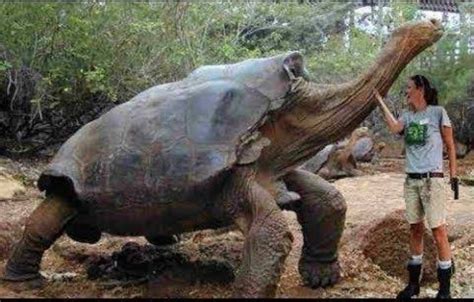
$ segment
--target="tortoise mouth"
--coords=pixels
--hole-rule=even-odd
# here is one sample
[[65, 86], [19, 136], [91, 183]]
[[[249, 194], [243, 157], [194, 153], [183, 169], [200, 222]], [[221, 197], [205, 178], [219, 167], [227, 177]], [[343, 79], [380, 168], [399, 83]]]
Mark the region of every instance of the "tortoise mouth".
[[429, 20], [429, 21], [434, 28], [435, 28], [435, 32], [441, 31], [442, 32], [443, 32], [443, 28], [442, 23], [438, 20], [433, 18]]
[[289, 69], [292, 74], [296, 77], [304, 77], [302, 78], [307, 79], [309, 73], [308, 72], [304, 66], [302, 67], [297, 67], [299, 68], [293, 67], [292, 67]]

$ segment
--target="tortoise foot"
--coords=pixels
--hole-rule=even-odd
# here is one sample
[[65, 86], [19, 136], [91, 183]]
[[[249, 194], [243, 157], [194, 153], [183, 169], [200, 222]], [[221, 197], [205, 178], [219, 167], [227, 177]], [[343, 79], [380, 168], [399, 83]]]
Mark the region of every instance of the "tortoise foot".
[[10, 263], [8, 263], [5, 268], [3, 273], [0, 278], [2, 281], [15, 282], [21, 282], [38, 279], [38, 278], [42, 278], [42, 275], [38, 272], [23, 270], [19, 269], [18, 267], [13, 265]]
[[46, 279], [40, 273], [34, 274], [15, 274], [10, 272], [6, 272], [0, 279], [0, 283], [2, 287], [9, 289], [15, 292], [19, 292], [27, 290], [39, 289], [43, 288], [46, 284]]
[[332, 262], [328, 263], [324, 263], [313, 261], [306, 261], [303, 256], [299, 263], [299, 271], [305, 285], [312, 288], [325, 287], [333, 285], [339, 282], [341, 278], [340, 270], [341, 272], [340, 263], [336, 260]]

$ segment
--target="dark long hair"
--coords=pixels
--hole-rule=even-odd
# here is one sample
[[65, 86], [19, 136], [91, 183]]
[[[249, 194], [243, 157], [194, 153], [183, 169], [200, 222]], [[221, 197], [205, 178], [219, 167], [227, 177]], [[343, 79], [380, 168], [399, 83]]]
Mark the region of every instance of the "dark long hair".
[[429, 81], [425, 76], [421, 75], [415, 75], [410, 77], [410, 78], [415, 84], [417, 88], [423, 88], [424, 92], [424, 97], [428, 105], [438, 105], [438, 96], [437, 98], [438, 93], [436, 89], [437, 88], [432, 87], [432, 86]]

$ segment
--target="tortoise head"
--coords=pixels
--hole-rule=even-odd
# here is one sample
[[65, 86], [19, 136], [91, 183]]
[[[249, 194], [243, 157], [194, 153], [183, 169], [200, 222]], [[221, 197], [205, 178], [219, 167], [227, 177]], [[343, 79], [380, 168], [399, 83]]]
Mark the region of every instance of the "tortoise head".
[[277, 107], [280, 100], [282, 100], [291, 88], [292, 79], [299, 77], [307, 78], [307, 73], [304, 67], [303, 55], [296, 51], [292, 51], [284, 54], [266, 58], [251, 59], [232, 64], [224, 65], [212, 65], [200, 67], [192, 72], [185, 80], [199, 82], [222, 80], [232, 80], [238, 82], [258, 91], [268, 98], [273, 103], [272, 107]]
[[305, 67], [304, 64], [303, 56], [299, 52], [295, 51], [290, 53], [286, 55], [285, 56], [283, 60], [282, 67], [285, 71], [288, 76], [291, 80], [296, 78], [298, 77], [302, 77], [306, 80], [309, 80], [309, 76], [308, 72]]
[[440, 22], [435, 19], [407, 23], [394, 30], [390, 38], [389, 44], [394, 47], [401, 48], [406, 55], [416, 54], [425, 48], [433, 44], [441, 38], [443, 34], [443, 28]]

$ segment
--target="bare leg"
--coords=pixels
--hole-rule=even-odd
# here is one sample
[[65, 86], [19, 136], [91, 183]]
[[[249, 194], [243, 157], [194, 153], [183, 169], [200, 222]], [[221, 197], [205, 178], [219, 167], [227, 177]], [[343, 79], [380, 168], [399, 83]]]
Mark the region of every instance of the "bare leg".
[[421, 255], [423, 252], [423, 240], [424, 226], [423, 221], [415, 224], [410, 224], [410, 247], [411, 255]]
[[321, 177], [307, 171], [299, 170], [295, 170], [285, 176], [284, 180], [290, 190], [298, 193], [302, 198], [302, 203], [296, 203], [292, 210], [296, 212], [298, 220], [302, 227], [302, 231], [304, 239], [302, 254], [299, 263], [299, 271], [305, 284], [311, 287], [327, 286], [338, 282], [340, 278], [340, 267], [337, 258], [337, 254], [338, 244], [342, 235], [345, 221], [346, 204], [344, 199], [337, 189]]
[[234, 296], [239, 297], [273, 297], [276, 293], [277, 286], [284, 269], [284, 262], [291, 249], [293, 238], [284, 216], [270, 193], [245, 176], [235, 178], [224, 192], [226, 196], [223, 203], [227, 213], [231, 215], [234, 220], [246, 237], [243, 252], [243, 262], [237, 273], [234, 290]]
[[438, 227], [433, 229], [432, 230], [433, 234], [437, 247], [439, 260], [444, 261], [452, 260], [451, 259], [451, 255], [450, 246], [448, 240], [446, 225], [442, 225]]
[[48, 249], [54, 242], [58, 238], [62, 235], [66, 223], [76, 214], [76, 210], [67, 202], [58, 197], [50, 196], [33, 211], [26, 223], [23, 235], [19, 242], [17, 242], [6, 265], [5, 274], [3, 279], [9, 281], [25, 281], [40, 278], [39, 272], [41, 261], [44, 251]]

